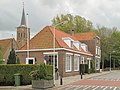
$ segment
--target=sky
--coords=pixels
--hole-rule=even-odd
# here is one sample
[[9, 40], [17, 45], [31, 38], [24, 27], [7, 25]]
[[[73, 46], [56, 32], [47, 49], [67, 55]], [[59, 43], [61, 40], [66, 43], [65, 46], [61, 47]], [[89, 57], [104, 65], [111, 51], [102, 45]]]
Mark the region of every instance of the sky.
[[46, 26], [49, 25], [49, 27], [52, 23], [51, 20], [58, 15], [63, 14], [67, 14], [78, 15], [83, 17], [88, 20], [90, 20], [93, 24], [95, 26], [99, 25], [100, 26], [105, 26], [110, 28], [114, 27], [118, 27], [116, 28], [120, 29], [120, 0], [0, 0], [0, 39], [7, 38], [11, 38], [15, 37], [16, 39], [16, 31], [18, 26], [20, 25], [21, 21], [23, 5], [23, 1], [24, 2], [24, 6], [25, 12], [29, 14], [28, 17], [26, 17], [28, 24], [31, 30], [31, 38]]

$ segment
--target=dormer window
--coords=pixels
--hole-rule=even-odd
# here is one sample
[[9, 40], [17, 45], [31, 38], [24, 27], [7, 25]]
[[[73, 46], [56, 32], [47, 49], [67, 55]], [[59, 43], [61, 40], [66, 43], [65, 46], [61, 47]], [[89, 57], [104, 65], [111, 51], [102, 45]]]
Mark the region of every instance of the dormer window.
[[73, 41], [71, 41], [71, 48], [73, 48]]
[[81, 43], [78, 41], [74, 41], [74, 43], [73, 43], [75, 47], [79, 50], [81, 49]]
[[82, 43], [81, 45], [82, 49], [86, 52], [88, 52], [88, 46], [86, 44]]
[[68, 37], [64, 37], [66, 38], [63, 38], [63, 41], [71, 48], [73, 48], [73, 44], [74, 40]]

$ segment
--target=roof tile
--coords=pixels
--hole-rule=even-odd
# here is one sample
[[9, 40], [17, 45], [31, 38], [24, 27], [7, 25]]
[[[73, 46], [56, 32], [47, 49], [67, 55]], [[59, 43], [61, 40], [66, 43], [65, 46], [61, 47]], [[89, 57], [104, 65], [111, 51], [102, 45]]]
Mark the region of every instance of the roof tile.
[[74, 35], [77, 39], [78, 40], [82, 40], [80, 41], [85, 40], [91, 40], [95, 38], [96, 37], [96, 33], [94, 32], [86, 32], [84, 33], [79, 33]]
[[[49, 26], [47, 26], [44, 28], [31, 39], [29, 43], [30, 43], [30, 49], [42, 49], [49, 48], [53, 48], [53, 43], [54, 29], [55, 31], [55, 41], [56, 39], [55, 43], [56, 41], [55, 47], [58, 48], [65, 48], [77, 51], [84, 52], [88, 54], [92, 54], [89, 52], [85, 52], [83, 49], [79, 50], [78, 49], [74, 47], [75, 48], [70, 48], [63, 40], [62, 38], [67, 37], [68, 37], [74, 40], [75, 42], [77, 39], [77, 38], [66, 33], [62, 31], [58, 30], [53, 27]], [[27, 46], [27, 44], [26, 44], [19, 50], [26, 50]]]

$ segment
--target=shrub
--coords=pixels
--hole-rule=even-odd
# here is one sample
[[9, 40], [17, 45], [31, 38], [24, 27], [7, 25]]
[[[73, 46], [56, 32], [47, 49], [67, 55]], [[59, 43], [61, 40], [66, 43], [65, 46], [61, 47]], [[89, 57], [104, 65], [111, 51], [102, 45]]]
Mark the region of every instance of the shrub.
[[47, 68], [45, 64], [40, 64], [39, 68], [36, 70], [30, 72], [30, 76], [31, 76], [33, 80], [42, 80], [40, 79], [48, 80], [52, 80], [53, 79], [53, 75], [48, 73], [47, 70]]
[[[32, 65], [28, 64], [30, 65], [26, 64], [22, 65], [23, 64], [10, 64], [4, 65], [0, 64], [0, 85], [14, 85], [14, 74], [19, 73], [21, 74], [21, 84], [24, 85], [31, 84], [31, 81], [32, 79], [29, 74], [30, 72], [35, 70], [39, 68], [39, 65]], [[48, 70], [50, 75], [52, 75], [52, 69], [51, 71], [52, 67], [53, 66], [47, 65], [46, 66]]]

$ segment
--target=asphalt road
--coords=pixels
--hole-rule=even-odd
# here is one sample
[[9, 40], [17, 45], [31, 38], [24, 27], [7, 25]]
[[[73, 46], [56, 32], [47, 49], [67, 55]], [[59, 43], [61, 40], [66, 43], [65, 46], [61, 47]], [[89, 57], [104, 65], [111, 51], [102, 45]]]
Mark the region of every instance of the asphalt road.
[[104, 86], [89, 86], [85, 85], [87, 86], [83, 85], [69, 85], [62, 87], [57, 90], [120, 90], [120, 88], [116, 87]]
[[118, 71], [113, 71], [109, 73], [102, 75], [101, 75], [87, 79], [83, 80], [76, 81], [78, 82], [71, 83], [68, 85], [63, 86], [58, 88], [57, 90], [120, 90], [120, 70], [116, 70]]

